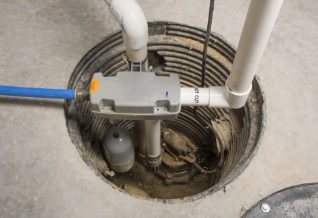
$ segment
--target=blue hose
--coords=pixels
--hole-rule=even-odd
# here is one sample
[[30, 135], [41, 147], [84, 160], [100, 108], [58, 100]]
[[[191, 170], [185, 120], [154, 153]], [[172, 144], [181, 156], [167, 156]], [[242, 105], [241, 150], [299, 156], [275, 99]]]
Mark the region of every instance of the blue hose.
[[25, 97], [43, 98], [62, 99], [75, 99], [75, 90], [57, 89], [36, 88], [25, 87], [7, 86], [0, 85], [0, 95], [10, 96]]

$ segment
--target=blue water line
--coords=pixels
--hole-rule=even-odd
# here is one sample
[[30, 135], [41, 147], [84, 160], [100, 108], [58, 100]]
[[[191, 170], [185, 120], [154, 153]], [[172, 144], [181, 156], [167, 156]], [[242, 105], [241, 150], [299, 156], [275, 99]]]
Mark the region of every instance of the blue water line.
[[10, 86], [6, 86], [0, 85], [0, 95], [10, 96], [25, 97], [43, 98], [62, 99], [75, 99], [75, 90], [65, 89], [56, 89], [38, 88], [24, 87]]

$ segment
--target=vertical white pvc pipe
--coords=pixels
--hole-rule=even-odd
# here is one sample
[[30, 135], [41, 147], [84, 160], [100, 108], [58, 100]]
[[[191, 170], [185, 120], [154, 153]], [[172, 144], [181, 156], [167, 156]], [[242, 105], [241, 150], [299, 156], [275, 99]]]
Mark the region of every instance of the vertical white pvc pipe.
[[146, 151], [147, 155], [152, 156], [150, 157], [155, 157], [161, 154], [161, 150], [160, 139], [161, 133], [160, 129], [161, 125], [160, 120], [147, 120], [143, 121], [145, 126], [146, 144]]
[[231, 73], [227, 81], [227, 90], [226, 97], [230, 107], [233, 108], [240, 108], [245, 104], [252, 86], [252, 81], [254, 77], [272, 30], [281, 7], [284, 0], [251, 0], [241, 36], [232, 68]]
[[136, 125], [137, 138], [138, 144], [138, 152], [141, 158], [145, 159], [146, 149], [146, 144], [147, 146], [146, 139], [145, 126], [145, 122], [142, 120], [137, 120], [135, 121]]
[[157, 172], [162, 161], [161, 146], [160, 142], [161, 130], [160, 132], [161, 125], [160, 120], [144, 120], [146, 141], [146, 159], [148, 167], [150, 168], [152, 172], [156, 173]]

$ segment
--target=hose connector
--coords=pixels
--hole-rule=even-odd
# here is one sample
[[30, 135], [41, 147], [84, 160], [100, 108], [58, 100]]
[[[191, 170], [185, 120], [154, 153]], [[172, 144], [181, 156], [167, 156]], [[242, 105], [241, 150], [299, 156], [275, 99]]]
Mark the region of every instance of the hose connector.
[[88, 91], [81, 88], [76, 88], [75, 91], [75, 97], [76, 101], [82, 101], [89, 100], [89, 95]]

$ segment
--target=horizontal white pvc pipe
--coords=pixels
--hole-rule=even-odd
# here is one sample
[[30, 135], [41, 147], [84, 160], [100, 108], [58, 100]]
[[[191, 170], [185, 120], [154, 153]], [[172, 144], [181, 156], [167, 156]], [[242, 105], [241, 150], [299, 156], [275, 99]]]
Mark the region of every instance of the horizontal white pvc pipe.
[[227, 86], [225, 95], [230, 107], [233, 108], [239, 108], [245, 105], [247, 99], [252, 86], [252, 81], [256, 73], [257, 68], [259, 64], [277, 17], [283, 2], [283, 0], [251, 0], [246, 18], [239, 43], [233, 65], [230, 76], [227, 80], [226, 86]]
[[181, 88], [181, 98], [180, 100], [182, 105], [193, 106], [208, 106], [209, 104], [210, 93], [208, 88]]
[[137, 62], [144, 61], [147, 56], [148, 29], [147, 21], [145, 16], [142, 10], [135, 0], [105, 0], [111, 12], [121, 27], [123, 36], [123, 40], [126, 47], [127, 53], [128, 58], [133, 61]]
[[225, 97], [225, 87], [217, 86], [211, 86], [208, 88], [181, 88], [180, 98], [180, 102], [182, 106], [205, 106], [217, 108], [226, 108], [230, 107]]

